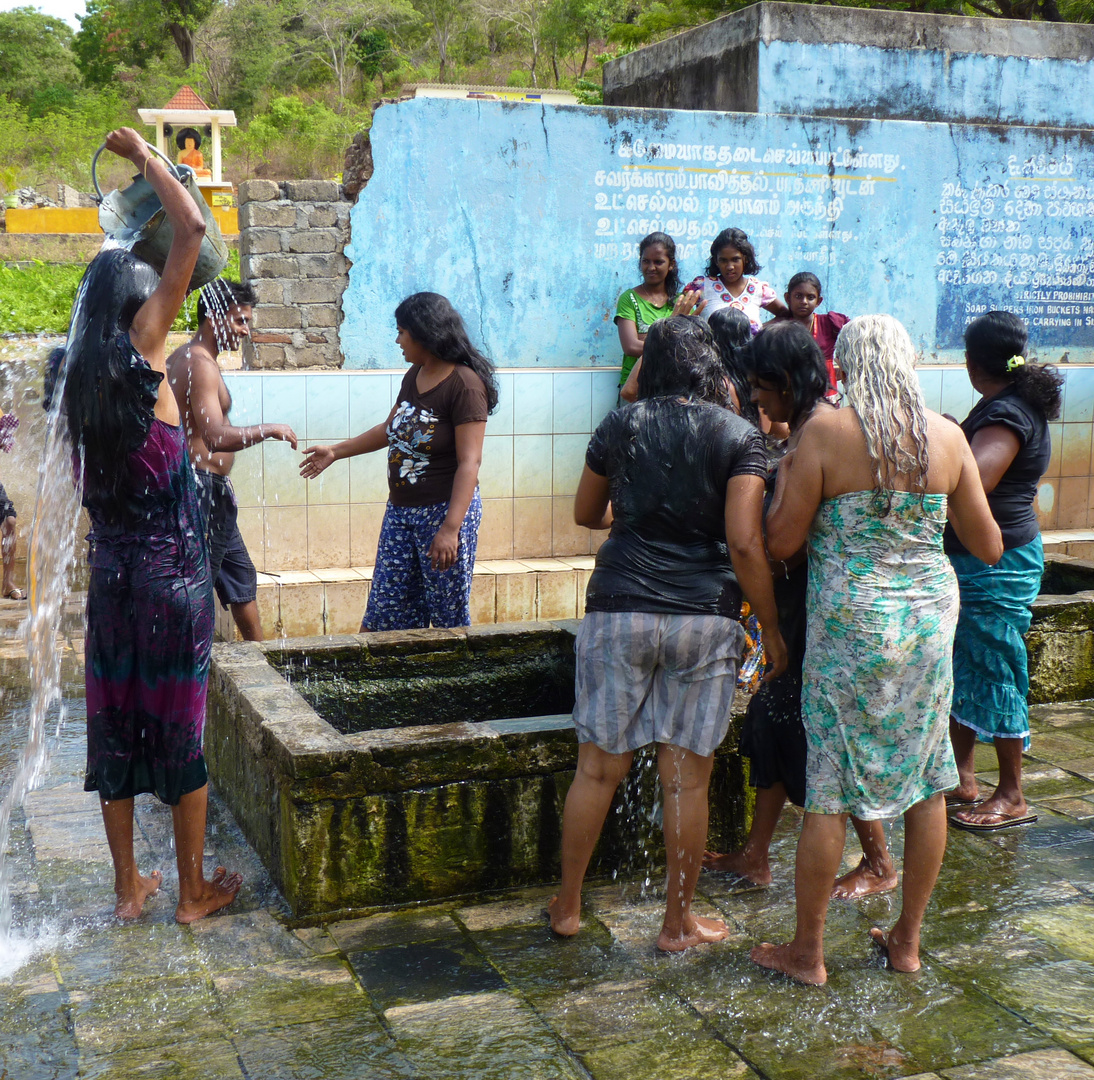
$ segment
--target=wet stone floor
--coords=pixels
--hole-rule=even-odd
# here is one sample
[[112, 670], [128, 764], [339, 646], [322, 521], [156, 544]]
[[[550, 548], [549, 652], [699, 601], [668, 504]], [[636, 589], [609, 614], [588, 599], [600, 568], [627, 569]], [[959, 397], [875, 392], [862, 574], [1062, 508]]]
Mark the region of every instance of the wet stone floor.
[[[14, 816], [8, 857], [17, 940], [29, 955], [17, 968], [0, 955], [0, 1079], [92, 1078], [178, 1080], [395, 1080], [678, 1080], [763, 1077], [778, 1080], [868, 1077], [967, 1080], [1094, 1080], [1094, 702], [1039, 708], [1026, 777], [1039, 819], [1035, 826], [982, 836], [954, 831], [924, 932], [924, 968], [914, 976], [887, 972], [867, 941], [868, 929], [893, 919], [894, 896], [831, 903], [828, 938], [829, 985], [807, 989], [751, 965], [746, 952], [757, 941], [786, 939], [793, 929], [792, 868], [798, 819], [787, 813], [776, 838], [774, 886], [752, 889], [721, 875], [702, 875], [697, 910], [722, 916], [734, 930], [728, 941], [673, 958], [654, 952], [662, 898], [638, 877], [588, 888], [584, 929], [573, 941], [553, 940], [544, 919], [546, 888], [435, 904], [320, 925], [294, 926], [275, 887], [215, 794], [211, 806], [206, 867], [222, 863], [245, 873], [245, 887], [229, 911], [184, 929], [172, 921], [176, 888], [169, 812], [150, 798], [138, 799], [138, 850], [142, 867], [164, 869], [164, 888], [132, 925], [113, 921], [110, 862], [95, 799], [80, 788], [83, 744], [77, 617], [65, 666], [69, 707], [44, 784]], [[26, 678], [11, 637], [0, 637], [0, 780], [6, 788], [20, 719], [25, 723]], [[17, 613], [0, 609], [0, 635], [11, 632]], [[979, 759], [990, 784], [991, 750]]]

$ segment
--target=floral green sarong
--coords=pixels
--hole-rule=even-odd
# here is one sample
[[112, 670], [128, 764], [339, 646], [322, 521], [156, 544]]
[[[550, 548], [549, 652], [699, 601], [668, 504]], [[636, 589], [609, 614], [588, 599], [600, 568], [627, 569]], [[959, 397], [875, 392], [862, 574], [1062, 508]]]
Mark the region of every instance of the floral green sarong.
[[922, 800], [957, 786], [958, 775], [947, 729], [953, 686], [951, 653], [959, 606], [957, 581], [941, 545], [946, 516], [946, 496], [892, 492], [890, 511], [882, 516], [891, 494], [867, 491], [844, 494], [821, 502], [809, 538], [808, 626], [801, 709], [808, 743], [806, 810], [819, 813], [850, 813], [865, 819], [892, 819]]

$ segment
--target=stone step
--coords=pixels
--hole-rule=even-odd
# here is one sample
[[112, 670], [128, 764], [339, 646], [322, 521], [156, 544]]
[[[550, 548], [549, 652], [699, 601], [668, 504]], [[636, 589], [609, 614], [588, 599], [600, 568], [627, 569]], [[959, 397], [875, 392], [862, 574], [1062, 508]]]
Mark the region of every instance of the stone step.
[[[595, 560], [590, 556], [476, 562], [471, 599], [471, 617], [474, 624], [579, 618], [584, 614], [585, 588]], [[373, 567], [355, 567], [258, 574], [258, 606], [266, 638], [355, 633], [359, 630], [371, 585]], [[221, 640], [239, 640], [231, 615], [217, 604], [216, 636]]]
[[1062, 554], [1085, 559], [1094, 559], [1094, 530], [1053, 530], [1042, 532], [1042, 540], [1046, 554]]

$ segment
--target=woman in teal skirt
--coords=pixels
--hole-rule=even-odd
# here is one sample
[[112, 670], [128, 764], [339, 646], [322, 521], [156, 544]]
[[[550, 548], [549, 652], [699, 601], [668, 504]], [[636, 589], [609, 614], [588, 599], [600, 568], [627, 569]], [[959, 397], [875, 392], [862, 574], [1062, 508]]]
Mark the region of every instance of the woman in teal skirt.
[[[969, 804], [951, 817], [954, 826], [973, 831], [988, 832], [1034, 822], [1021, 787], [1022, 752], [1029, 747], [1027, 652], [1023, 638], [1031, 623], [1031, 606], [1039, 590], [1045, 560], [1033, 501], [1051, 455], [1048, 421], [1060, 415], [1062, 380], [1054, 367], [1027, 362], [1028, 335], [1024, 322], [1010, 312], [992, 311], [972, 321], [965, 332], [966, 364], [971, 383], [982, 396], [961, 426], [975, 456], [991, 510], [1003, 536], [1004, 556], [990, 567], [968, 552], [949, 528], [944, 545], [958, 578], [961, 604], [953, 655], [954, 691], [950, 730], [961, 782], [949, 797], [951, 804]], [[973, 757], [977, 739], [994, 742], [999, 764], [999, 783], [991, 796], [979, 804]]]

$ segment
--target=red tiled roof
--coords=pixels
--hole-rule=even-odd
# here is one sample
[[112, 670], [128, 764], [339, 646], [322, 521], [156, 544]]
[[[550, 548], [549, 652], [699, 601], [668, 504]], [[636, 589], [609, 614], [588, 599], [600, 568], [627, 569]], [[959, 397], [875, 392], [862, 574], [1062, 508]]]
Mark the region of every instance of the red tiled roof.
[[165, 110], [200, 110], [209, 111], [210, 107], [188, 86], [183, 86], [164, 107]]

